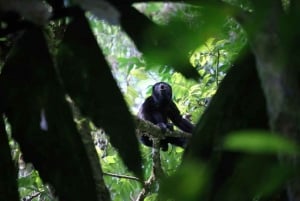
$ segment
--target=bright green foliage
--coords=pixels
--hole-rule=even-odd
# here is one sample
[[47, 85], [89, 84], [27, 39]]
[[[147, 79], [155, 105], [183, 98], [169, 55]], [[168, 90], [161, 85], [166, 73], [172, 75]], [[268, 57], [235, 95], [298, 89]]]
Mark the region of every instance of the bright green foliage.
[[[141, 189], [141, 185], [138, 181], [122, 178], [118, 178], [107, 175], [104, 175], [104, 179], [106, 184], [110, 191], [113, 200], [130, 200], [130, 197], [138, 194]], [[109, 146], [106, 151], [106, 156], [104, 156], [102, 152], [97, 149], [102, 166], [104, 174], [105, 173], [111, 173], [119, 175], [126, 175], [126, 176], [130, 175], [134, 176], [131, 174], [123, 163], [117, 152], [110, 146]]]
[[[151, 85], [158, 81], [165, 81], [171, 84], [174, 94], [173, 98], [182, 114], [190, 114], [192, 122], [196, 123], [209, 103], [211, 98], [216, 91], [219, 84], [246, 41], [246, 38], [240, 26], [231, 19], [227, 20], [226, 24], [223, 24], [223, 30], [214, 38], [210, 38], [190, 54], [190, 62], [198, 71], [202, 77], [199, 83], [187, 79], [179, 73], [175, 72], [167, 66], [161, 65], [151, 66], [151, 70], [146, 70], [149, 68], [141, 55], [137, 50], [129, 38], [123, 33], [119, 27], [109, 25], [102, 21], [98, 21], [92, 18], [90, 22], [105, 55], [123, 92], [125, 98], [133, 113], [137, 113], [139, 107], [145, 98], [151, 94]], [[113, 200], [117, 200], [122, 199], [129, 200], [129, 194], [134, 195], [139, 192], [140, 187], [137, 181], [124, 181], [117, 178], [111, 178], [106, 175], [105, 180], [112, 192]], [[137, 8], [143, 8], [145, 13], [159, 23], [165, 24], [175, 13], [168, 12], [168, 8], [177, 10], [179, 12], [183, 8], [182, 4], [171, 5], [169, 4], [146, 4], [142, 5], [137, 5]], [[161, 154], [161, 158], [164, 171], [169, 175], [173, 174], [181, 163], [181, 157], [184, 149], [173, 147], [169, 151]], [[101, 160], [104, 172], [112, 172], [118, 174], [128, 174], [127, 170], [120, 161], [116, 151], [109, 151], [108, 155]], [[143, 170], [146, 178], [150, 176], [152, 167], [151, 150], [141, 144], [142, 156], [144, 161]], [[126, 188], [127, 193], [123, 193]], [[165, 9], [164, 13], [161, 9]]]
[[49, 201], [53, 201], [55, 199], [54, 198], [50, 192], [49, 189], [49, 187], [47, 187], [43, 184], [39, 175], [37, 171], [36, 170], [32, 170], [25, 176], [21, 176], [18, 180], [19, 189], [20, 197], [24, 199], [28, 199], [31, 197], [37, 197], [41, 200]]

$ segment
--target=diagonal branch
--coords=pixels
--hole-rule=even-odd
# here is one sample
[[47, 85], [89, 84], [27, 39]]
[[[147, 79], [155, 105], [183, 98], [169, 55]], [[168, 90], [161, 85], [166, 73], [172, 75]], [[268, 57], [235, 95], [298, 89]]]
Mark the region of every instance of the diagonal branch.
[[163, 139], [166, 137], [181, 137], [190, 138], [193, 136], [189, 133], [183, 132], [184, 131], [178, 130], [173, 131], [167, 130], [164, 134], [159, 127], [148, 121], [143, 120], [137, 117], [134, 117], [135, 122], [136, 126], [136, 132], [138, 136], [145, 135], [152, 138]]

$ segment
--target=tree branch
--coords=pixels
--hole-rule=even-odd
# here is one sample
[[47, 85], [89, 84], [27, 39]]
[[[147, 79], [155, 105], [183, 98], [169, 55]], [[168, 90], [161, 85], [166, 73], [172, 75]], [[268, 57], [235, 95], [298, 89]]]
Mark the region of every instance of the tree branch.
[[165, 138], [166, 137], [183, 137], [188, 138], [188, 139], [192, 137], [192, 135], [183, 131], [179, 130], [172, 131], [168, 130], [164, 133], [162, 131], [159, 127], [155, 125], [148, 121], [143, 120], [137, 117], [134, 117], [135, 122], [136, 126], [136, 132], [138, 136], [145, 135], [152, 138], [156, 138], [160, 140]]
[[134, 117], [136, 125], [136, 132], [137, 136], [140, 136], [145, 135], [151, 138], [152, 138], [153, 143], [152, 154], [152, 159], [153, 163], [151, 176], [149, 177], [147, 181], [145, 181], [143, 189], [141, 191], [136, 199], [136, 201], [141, 201], [145, 199], [145, 198], [159, 182], [159, 181], [164, 175], [164, 173], [162, 169], [160, 157], [160, 140], [161, 140], [168, 136], [177, 137], [184, 137], [189, 139], [192, 135], [188, 133], [179, 130], [173, 131], [167, 130], [166, 132], [162, 132], [162, 130], [157, 126], [148, 121], [143, 120], [137, 117]]
[[141, 182], [141, 180], [137, 177], [125, 175], [121, 175], [112, 173], [109, 173], [103, 172], [103, 175], [110, 176], [118, 178], [123, 178], [137, 181]]

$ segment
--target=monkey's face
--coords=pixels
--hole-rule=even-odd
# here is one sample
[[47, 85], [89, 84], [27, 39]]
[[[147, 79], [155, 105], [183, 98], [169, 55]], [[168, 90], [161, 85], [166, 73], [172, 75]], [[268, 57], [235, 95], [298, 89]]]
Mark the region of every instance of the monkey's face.
[[158, 82], [153, 86], [152, 97], [153, 97], [155, 102], [160, 105], [168, 103], [172, 100], [172, 89], [170, 85], [164, 82]]

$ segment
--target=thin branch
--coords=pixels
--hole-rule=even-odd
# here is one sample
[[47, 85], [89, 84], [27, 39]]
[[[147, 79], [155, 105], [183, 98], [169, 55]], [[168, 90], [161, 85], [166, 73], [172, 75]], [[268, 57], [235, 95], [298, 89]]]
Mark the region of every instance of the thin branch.
[[31, 201], [35, 198], [41, 195], [42, 192], [38, 192], [34, 194], [27, 198], [25, 198], [25, 201]]
[[103, 172], [103, 175], [109, 176], [113, 177], [120, 178], [128, 179], [137, 181], [142, 182], [139, 178], [132, 176], [126, 175], [122, 175], [111, 173], [109, 173]]

